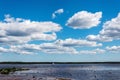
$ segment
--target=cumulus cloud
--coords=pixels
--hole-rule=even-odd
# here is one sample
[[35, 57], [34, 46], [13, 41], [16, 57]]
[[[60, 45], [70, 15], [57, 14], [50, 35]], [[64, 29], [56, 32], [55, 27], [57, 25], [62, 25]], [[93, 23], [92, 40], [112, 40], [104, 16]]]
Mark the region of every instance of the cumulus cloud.
[[98, 49], [87, 51], [88, 50], [83, 50], [79, 51], [75, 48], [80, 47], [98, 47], [103, 45], [101, 43], [97, 43], [92, 41], [81, 40], [77, 39], [79, 40], [75, 39], [69, 38], [68, 39], [62, 40], [56, 40], [55, 42], [51, 43], [46, 43], [40, 44], [41, 51], [47, 53], [53, 53], [60, 54], [64, 53], [73, 54], [91, 54], [100, 53], [104, 53], [105, 51], [105, 50], [97, 48]]
[[66, 47], [52, 43], [46, 43], [39, 45], [41, 46], [41, 50], [46, 53], [50, 53], [61, 54], [65, 53], [72, 54], [77, 54], [78, 53], [77, 50], [71, 47]]
[[101, 53], [99, 54], [104, 53], [106, 52], [106, 51], [102, 49], [96, 48], [98, 49], [90, 50], [82, 50], [78, 52], [81, 54], [94, 54]]
[[52, 15], [53, 20], [54, 19], [54, 17], [55, 19], [57, 14], [61, 14], [65, 11], [63, 9], [59, 9], [55, 11]]
[[98, 35], [88, 35], [87, 38], [89, 40], [100, 41], [104, 42], [116, 40], [120, 40], [120, 12], [117, 17], [110, 20], [111, 21], [106, 21], [103, 26], [103, 28], [99, 33]]
[[78, 51], [76, 48], [81, 47], [97, 47], [102, 46], [102, 44], [91, 41], [81, 40], [73, 39], [69, 38], [65, 40], [57, 40], [53, 42], [49, 43], [34, 44], [30, 44], [26, 43], [27, 44], [12, 45], [8, 48], [6, 48], [0, 47], [0, 51], [3, 53], [9, 53], [7, 52], [22, 54], [33, 54], [41, 52], [46, 53], [48, 53], [53, 54], [51, 53], [58, 54], [65, 54], [63, 53], [72, 54], [88, 54], [86, 53], [91, 54], [100, 52], [101, 54], [102, 52], [102, 50], [98, 49], [89, 51], [85, 50]]
[[78, 53], [77, 50], [71, 47], [66, 47], [54, 44], [55, 43], [43, 43], [39, 45], [33, 44], [27, 44], [17, 45], [13, 45], [8, 48], [6, 48], [0, 47], [0, 52], [5, 53], [10, 53], [25, 54], [35, 54], [40, 52], [52, 54], [61, 54], [65, 53], [72, 54], [77, 54]]
[[[96, 41], [91, 41], [76, 39], [69, 38], [64, 40], [57, 40], [53, 42], [49, 43], [33, 44], [28, 44], [29, 41], [40, 40], [55, 40], [57, 37], [56, 32], [60, 31], [62, 28], [59, 24], [48, 21], [45, 22], [33, 21], [20, 18], [16, 18], [12, 17], [9, 15], [5, 15], [5, 17], [4, 21], [0, 21], [0, 43], [5, 45], [2, 45], [0, 47], [0, 52], [3, 53], [9, 53], [26, 54], [33, 54], [41, 52], [46, 53], [52, 53], [61, 54], [65, 53], [72, 54], [80, 54], [80, 52], [75, 48], [78, 47], [98, 47], [103, 45], [100, 43], [94, 42]], [[3, 47], [6, 45], [9, 46], [7, 47]], [[11, 45], [8, 45], [6, 44], [10, 44]]]
[[113, 53], [120, 53], [120, 46], [110, 46], [112, 47], [107, 46], [106, 49], [108, 52]]
[[[63, 53], [76, 54], [80, 54], [83, 52], [79, 52], [76, 48], [77, 47], [98, 47], [103, 45], [101, 43], [97, 43], [92, 41], [81, 40], [77, 39], [79, 40], [75, 39], [69, 38], [65, 40], [56, 40], [55, 42], [51, 43], [46, 43], [40, 44], [41, 51], [47, 53], [54, 53], [58, 54], [56, 53], [62, 54]], [[96, 51], [96, 53], [100, 51], [100, 53], [104, 53], [103, 52], [101, 49], [98, 49], [91, 51], [91, 53], [94, 52], [95, 53]]]
[[5, 17], [4, 21], [1, 21], [0, 24], [0, 43], [23, 43], [27, 42], [31, 40], [55, 40], [57, 38], [56, 33], [57, 32], [61, 30], [62, 29], [60, 25], [56, 23], [50, 21], [42, 22], [28, 20], [20, 18], [16, 18], [12, 17], [9, 15], [5, 15]]
[[5, 48], [1, 47], [0, 46], [0, 51], [1, 53], [5, 53], [9, 51]]
[[66, 54], [64, 53], [69, 54], [102, 54], [106, 52], [107, 51], [111, 53], [111, 52], [114, 53], [119, 53], [120, 51], [120, 46], [107, 47], [106, 50], [98, 48], [91, 50], [81, 50], [79, 51], [75, 49], [77, 48], [71, 47], [67, 47], [59, 45], [52, 43], [43, 43], [39, 45], [35, 44], [26, 44], [10, 46], [10, 48], [6, 48], [0, 47], [0, 52], [3, 53], [10, 53], [25, 54], [35, 54], [41, 52], [49, 54]]
[[81, 11], [76, 13], [70, 18], [69, 18], [66, 24], [68, 26], [69, 26], [74, 29], [87, 29], [97, 26], [101, 21], [100, 20], [102, 16], [102, 12], [90, 13], [92, 12], [83, 11]]
[[100, 43], [96, 43], [98, 42], [84, 40], [77, 39], [67, 38], [69, 39], [62, 40], [58, 40], [54, 43], [67, 47], [81, 47], [79, 46], [83, 47], [81, 46], [85, 47], [87, 46], [90, 47], [98, 47], [103, 45]]
[[32, 54], [39, 53], [37, 52], [41, 50], [39, 45], [33, 44], [23, 44], [21, 45], [13, 45], [9, 46], [9, 48], [0, 47], [0, 52], [5, 53], [11, 53], [24, 54]]
[[95, 41], [106, 42], [112, 41], [112, 38], [106, 36], [102, 36], [99, 34], [97, 35], [88, 35], [86, 38], [91, 41]]

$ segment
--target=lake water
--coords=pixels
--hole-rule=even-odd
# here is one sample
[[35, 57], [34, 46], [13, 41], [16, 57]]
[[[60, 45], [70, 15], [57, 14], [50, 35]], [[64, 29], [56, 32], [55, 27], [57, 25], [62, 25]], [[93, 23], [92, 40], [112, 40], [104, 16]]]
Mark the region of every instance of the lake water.
[[[24, 77], [21, 79], [29, 77], [33, 77], [33, 76], [37, 78], [39, 77], [39, 79], [35, 79], [38, 80], [53, 80], [51, 79], [40, 79], [41, 76], [43, 78], [49, 77], [54, 78], [66, 78], [72, 80], [120, 80], [120, 64], [0, 64], [0, 68], [11, 67], [30, 68], [29, 69], [31, 70], [23, 71], [17, 71], [13, 74], [7, 75], [7, 76], [5, 75], [0, 75], [1, 80], [6, 77], [8, 76], [10, 77], [16, 76], [20, 77], [18, 76]], [[23, 79], [26, 80], [28, 79]]]

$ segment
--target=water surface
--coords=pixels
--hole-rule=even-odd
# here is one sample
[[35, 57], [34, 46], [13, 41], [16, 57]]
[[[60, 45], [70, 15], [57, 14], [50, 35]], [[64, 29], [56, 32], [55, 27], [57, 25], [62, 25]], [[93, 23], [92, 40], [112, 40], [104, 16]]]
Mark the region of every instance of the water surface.
[[[33, 77], [33, 76], [37, 78], [38, 77], [45, 77], [43, 78], [47, 77], [60, 78], [68, 78], [72, 80], [120, 80], [120, 64], [2, 64], [1, 63], [0, 68], [11, 67], [29, 68], [31, 70], [23, 71], [17, 71], [13, 74], [7, 75], [11, 77], [16, 76], [20, 76], [24, 77], [25, 75], [26, 79], [28, 77]], [[48, 80], [50, 79], [45, 79]]]

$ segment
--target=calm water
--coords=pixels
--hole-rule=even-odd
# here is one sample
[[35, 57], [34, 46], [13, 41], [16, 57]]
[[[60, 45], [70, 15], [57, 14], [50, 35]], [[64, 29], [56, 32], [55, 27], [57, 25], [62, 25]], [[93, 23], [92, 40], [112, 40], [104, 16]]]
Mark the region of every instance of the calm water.
[[28, 68], [31, 70], [23, 71], [18, 71], [13, 74], [10, 74], [11, 78], [13, 76], [11, 75], [22, 76], [28, 76], [43, 77], [55, 77], [70, 78], [72, 80], [120, 80], [120, 64], [0, 64], [0, 68], [11, 67], [15, 67]]

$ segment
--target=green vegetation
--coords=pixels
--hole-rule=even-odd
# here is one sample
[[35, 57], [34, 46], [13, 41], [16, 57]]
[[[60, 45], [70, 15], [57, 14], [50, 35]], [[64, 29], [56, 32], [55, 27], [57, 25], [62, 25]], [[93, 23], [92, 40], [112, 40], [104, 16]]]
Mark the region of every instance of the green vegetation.
[[12, 67], [14, 68], [4, 68], [0, 69], [0, 74], [7, 74], [12, 73], [16, 71], [18, 71], [29, 70], [29, 69], [22, 68], [18, 68]]

